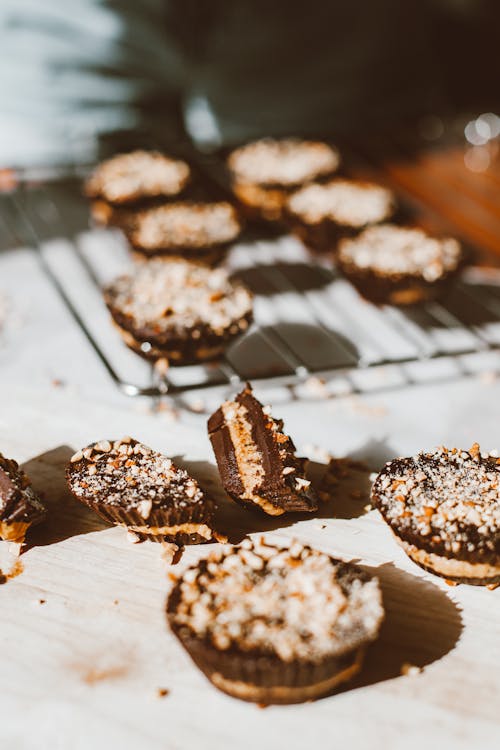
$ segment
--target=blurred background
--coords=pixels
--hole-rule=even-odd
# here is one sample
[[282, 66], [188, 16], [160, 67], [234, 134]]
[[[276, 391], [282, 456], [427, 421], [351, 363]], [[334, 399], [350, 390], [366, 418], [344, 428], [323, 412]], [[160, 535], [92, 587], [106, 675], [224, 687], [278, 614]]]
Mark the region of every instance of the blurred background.
[[[52, 0], [2, 0], [0, 7], [0, 167], [92, 162], [111, 151], [142, 145], [170, 148], [188, 135], [205, 148], [237, 143], [256, 136], [289, 134], [367, 137], [376, 132], [404, 127], [431, 140], [462, 135], [470, 119], [482, 112], [500, 112], [500, 3], [496, 0], [310, 0], [306, 2], [249, 0]], [[495, 133], [495, 119], [477, 127], [469, 126], [470, 143], [479, 145]]]

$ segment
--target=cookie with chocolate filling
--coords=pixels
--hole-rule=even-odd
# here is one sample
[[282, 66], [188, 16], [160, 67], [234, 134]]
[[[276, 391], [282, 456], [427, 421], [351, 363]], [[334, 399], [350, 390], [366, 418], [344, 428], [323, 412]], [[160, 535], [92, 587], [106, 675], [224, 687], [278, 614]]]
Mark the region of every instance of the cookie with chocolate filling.
[[270, 515], [277, 516], [289, 511], [309, 512], [317, 510], [317, 498], [310, 481], [305, 477], [305, 459], [296, 457], [294, 443], [283, 431], [283, 422], [272, 417], [269, 412], [253, 395], [252, 387], [248, 383], [244, 390], [232, 400], [226, 402], [208, 419], [208, 430], [223, 485], [228, 495], [243, 506], [259, 509]]
[[376, 184], [350, 180], [336, 179], [323, 184], [316, 183], [304, 186], [293, 193], [288, 199], [286, 205], [286, 213], [291, 230], [300, 237], [306, 246], [318, 251], [334, 250], [339, 240], [344, 237], [352, 236], [368, 226], [388, 220], [393, 213], [395, 202], [392, 192]]
[[126, 235], [135, 251], [145, 257], [182, 257], [188, 260], [200, 260], [211, 264], [221, 261], [230, 245], [236, 240], [241, 231], [241, 226], [234, 208], [230, 203], [222, 201], [213, 203], [180, 202], [153, 208], [138, 214], [132, 226], [126, 229]]
[[429, 236], [421, 229], [382, 224], [367, 229], [354, 239], [340, 240], [337, 258], [338, 268], [353, 284], [364, 297], [378, 304], [408, 305], [433, 299], [445, 290], [448, 281], [456, 275], [464, 263], [464, 254], [458, 241], [451, 238], [440, 239]]
[[15, 460], [7, 458], [0, 453], [0, 539], [23, 544], [27, 531], [31, 525], [39, 523], [45, 516], [46, 510], [33, 488], [30, 480], [26, 473], [21, 469]]
[[211, 541], [217, 534], [213, 527], [215, 506], [213, 500], [205, 496], [198, 484], [186, 471], [175, 466], [168, 457], [129, 437], [125, 437], [120, 440], [103, 440], [89, 445], [73, 455], [66, 471], [67, 482], [71, 493], [105, 520], [113, 524], [123, 526], [143, 540], [148, 539], [158, 542], [172, 542], [176, 544], [190, 544]]
[[215, 552], [186, 571], [175, 584], [167, 602], [167, 615], [170, 626], [195, 663], [216, 687], [232, 696], [248, 701], [269, 704], [299, 703], [326, 695], [360, 671], [366, 646], [376, 639], [384, 614], [378, 580], [356, 567], [293, 541], [288, 549], [261, 543], [255, 544], [247, 540], [241, 546]]
[[481, 455], [478, 444], [474, 444], [469, 451], [441, 447], [430, 453], [421, 453], [413, 457], [399, 458], [389, 462], [375, 480], [372, 491], [372, 501], [392, 530], [397, 540], [412, 560], [426, 570], [451, 581], [479, 585], [500, 584], [500, 459], [492, 455]]
[[136, 265], [134, 270], [118, 278], [104, 290], [104, 297], [113, 319], [127, 345], [142, 356], [152, 360], [164, 358], [174, 365], [192, 364], [220, 357], [232, 341], [247, 329], [252, 317], [252, 298], [250, 293], [241, 283], [231, 281], [223, 269], [213, 270], [201, 265], [177, 259], [167, 262], [154, 260]]
[[335, 173], [339, 165], [340, 159], [338, 151], [324, 142], [303, 140], [292, 138], [276, 139], [266, 138], [245, 145], [232, 151], [228, 157], [227, 164], [231, 177], [233, 191], [249, 217], [271, 221], [282, 220], [284, 206], [288, 196], [297, 187], [312, 181], [328, 177]]
[[171, 158], [156, 151], [137, 150], [129, 153], [119, 154], [103, 162], [96, 167], [84, 184], [84, 194], [92, 199], [91, 214], [96, 223], [106, 225], [127, 226], [132, 213], [142, 208], [178, 198], [188, 184], [191, 174], [190, 166], [183, 161]]

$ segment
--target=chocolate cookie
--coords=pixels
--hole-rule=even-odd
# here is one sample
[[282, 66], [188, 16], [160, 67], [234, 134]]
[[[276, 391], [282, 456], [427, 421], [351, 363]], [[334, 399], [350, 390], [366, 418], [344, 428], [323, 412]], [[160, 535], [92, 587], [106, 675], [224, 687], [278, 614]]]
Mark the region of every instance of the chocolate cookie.
[[451, 238], [439, 239], [431, 237], [420, 229], [385, 224], [368, 228], [354, 239], [345, 239], [340, 241], [336, 264], [342, 272], [356, 287], [361, 294], [375, 303], [401, 305], [413, 304], [435, 298], [443, 291], [448, 281], [455, 276], [464, 263], [464, 255], [460, 245], [456, 240]]
[[338, 168], [340, 160], [337, 150], [326, 143], [289, 138], [279, 139], [265, 138], [245, 145], [231, 152], [227, 160], [227, 165], [231, 175], [233, 191], [249, 217], [275, 221], [282, 219], [284, 205], [290, 192], [300, 185], [332, 175]]
[[288, 548], [277, 548], [261, 541], [258, 545], [246, 540], [240, 547], [214, 553], [186, 571], [174, 586], [167, 603], [167, 615], [170, 626], [195, 663], [215, 686], [230, 695], [244, 700], [268, 704], [299, 703], [328, 694], [360, 670], [366, 646], [376, 639], [384, 614], [378, 580], [369, 576], [356, 566], [333, 558], [295, 542]]
[[143, 356], [153, 360], [164, 358], [176, 365], [192, 364], [221, 356], [229, 344], [247, 328], [252, 318], [252, 296], [242, 284], [230, 280], [223, 269], [214, 270], [182, 260], [163, 261], [153, 260], [147, 263], [137, 264], [133, 271], [118, 278], [104, 290], [104, 298], [113, 318], [126, 344]]
[[216, 534], [213, 524], [215, 506], [213, 501], [206, 497], [195, 480], [184, 470], [177, 467], [164, 455], [129, 437], [117, 441], [104, 440], [89, 445], [73, 455], [68, 465], [66, 475], [69, 488], [72, 494], [110, 523], [126, 527], [142, 540], [163, 541], [179, 544], [191, 544], [212, 540]]
[[39, 523], [45, 516], [46, 510], [39, 498], [34, 491], [29, 478], [15, 460], [7, 458], [0, 453], [0, 539], [23, 544], [28, 528], [33, 524]]
[[91, 199], [91, 216], [96, 224], [106, 226], [112, 225], [126, 230], [133, 224], [137, 212], [179, 197], [191, 179], [191, 169], [184, 161], [173, 159], [156, 151], [137, 150], [129, 153], [119, 154], [103, 162], [96, 167], [84, 184], [84, 194]]
[[441, 447], [430, 453], [421, 453], [414, 457], [399, 458], [389, 462], [375, 480], [372, 491], [372, 503], [376, 506], [411, 559], [426, 570], [452, 581], [481, 585], [500, 583], [500, 460], [496, 456], [482, 455], [476, 443], [469, 451]]
[[209, 263], [222, 260], [228, 248], [237, 238], [241, 231], [241, 226], [234, 208], [228, 202], [202, 203], [182, 202], [153, 208], [138, 214], [132, 226], [126, 229], [126, 235], [135, 251], [146, 257], [182, 257], [188, 260], [204, 260]]
[[394, 212], [395, 201], [392, 192], [376, 184], [349, 180], [336, 179], [323, 184], [318, 183], [307, 185], [292, 193], [286, 204], [286, 212], [290, 227], [303, 241], [309, 247], [318, 251], [334, 250], [339, 240], [343, 237], [353, 236], [367, 226], [388, 220]]
[[283, 421], [273, 419], [269, 412], [253, 395], [251, 386], [247, 384], [244, 390], [232, 401], [225, 402], [208, 420], [208, 430], [224, 489], [234, 500], [247, 507], [258, 508], [270, 515], [277, 516], [289, 511], [310, 512], [317, 509], [317, 498], [309, 480], [305, 478], [305, 460], [296, 456], [294, 443], [283, 431]]

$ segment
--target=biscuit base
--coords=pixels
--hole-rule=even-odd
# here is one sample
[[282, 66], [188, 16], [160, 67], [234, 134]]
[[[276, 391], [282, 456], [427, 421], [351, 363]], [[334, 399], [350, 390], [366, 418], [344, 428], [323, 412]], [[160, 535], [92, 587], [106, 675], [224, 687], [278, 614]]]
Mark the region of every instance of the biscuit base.
[[486, 586], [500, 583], [500, 564], [494, 565], [483, 563], [473, 563], [453, 558], [449, 558], [429, 552], [407, 542], [395, 535], [397, 541], [411, 560], [425, 570], [447, 580], [457, 583], [463, 583], [480, 586]]
[[214, 686], [229, 695], [245, 701], [266, 704], [292, 704], [301, 703], [319, 698], [329, 694], [340, 685], [350, 680], [360, 671], [364, 656], [364, 649], [360, 648], [354, 655], [353, 663], [336, 673], [322, 680], [306, 685], [295, 686], [291, 685], [283, 685], [263, 686], [227, 678], [217, 671], [206, 675]]

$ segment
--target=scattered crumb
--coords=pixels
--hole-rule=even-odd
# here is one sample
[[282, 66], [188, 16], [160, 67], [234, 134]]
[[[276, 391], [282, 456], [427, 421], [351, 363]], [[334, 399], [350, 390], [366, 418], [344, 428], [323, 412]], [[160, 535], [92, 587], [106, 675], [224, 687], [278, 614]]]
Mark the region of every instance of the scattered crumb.
[[129, 542], [135, 544], [140, 542], [141, 541], [139, 536], [134, 532], [128, 529], [127, 534], [127, 538]]
[[307, 379], [303, 385], [304, 390], [310, 395], [321, 398], [329, 398], [330, 394], [327, 387], [326, 382], [324, 379], [314, 376]]
[[162, 548], [161, 559], [168, 565], [173, 564], [178, 561], [176, 558], [180, 551], [180, 547], [174, 543], [166, 542], [161, 543]]
[[493, 584], [489, 584], [485, 587], [489, 590], [492, 591], [499, 587], [500, 585], [499, 583], [491, 583]]
[[167, 573], [167, 577], [174, 583], [178, 580], [177, 575], [170, 571]]
[[498, 374], [494, 371], [485, 371], [480, 374], [478, 378], [481, 383], [485, 385], [491, 385], [496, 382], [498, 378]]
[[325, 524], [322, 524], [318, 525], [318, 527], [320, 530], [326, 529], [324, 528], [327, 528], [327, 525]]
[[39, 604], [42, 605], [46, 603], [46, 600], [44, 599], [39, 599]]
[[268, 708], [269, 704], [263, 703], [258, 703], [257, 706], [260, 709], [264, 709]]
[[63, 380], [56, 378], [55, 377], [52, 381], [52, 385], [57, 388], [59, 387], [63, 387], [65, 386], [65, 382]]
[[86, 668], [82, 673], [82, 681], [89, 685], [93, 685], [99, 682], [111, 679], [116, 679], [125, 676], [128, 670], [126, 666], [115, 666], [105, 669], [91, 668]]
[[0, 585], [7, 583], [8, 579], [6, 575], [0, 569]]
[[159, 698], [163, 698], [169, 695], [170, 694], [170, 690], [166, 688], [157, 688], [156, 692], [156, 696]]
[[113, 606], [114, 604], [115, 606], [119, 604], [119, 600], [117, 599], [116, 598], [113, 602]]
[[349, 399], [349, 403], [353, 410], [361, 414], [372, 417], [382, 417], [388, 415], [388, 408], [382, 405], [374, 405], [366, 403], [365, 401], [356, 396], [351, 396]]
[[206, 405], [203, 399], [199, 398], [189, 400], [188, 405], [190, 410], [195, 413], [206, 413]]
[[451, 587], [454, 587], [459, 585], [460, 584], [456, 581], [455, 581], [448, 579], [444, 579], [446, 584]]
[[401, 667], [400, 674], [406, 676], [415, 676], [421, 673], [423, 670], [422, 668], [407, 662], [404, 662]]

